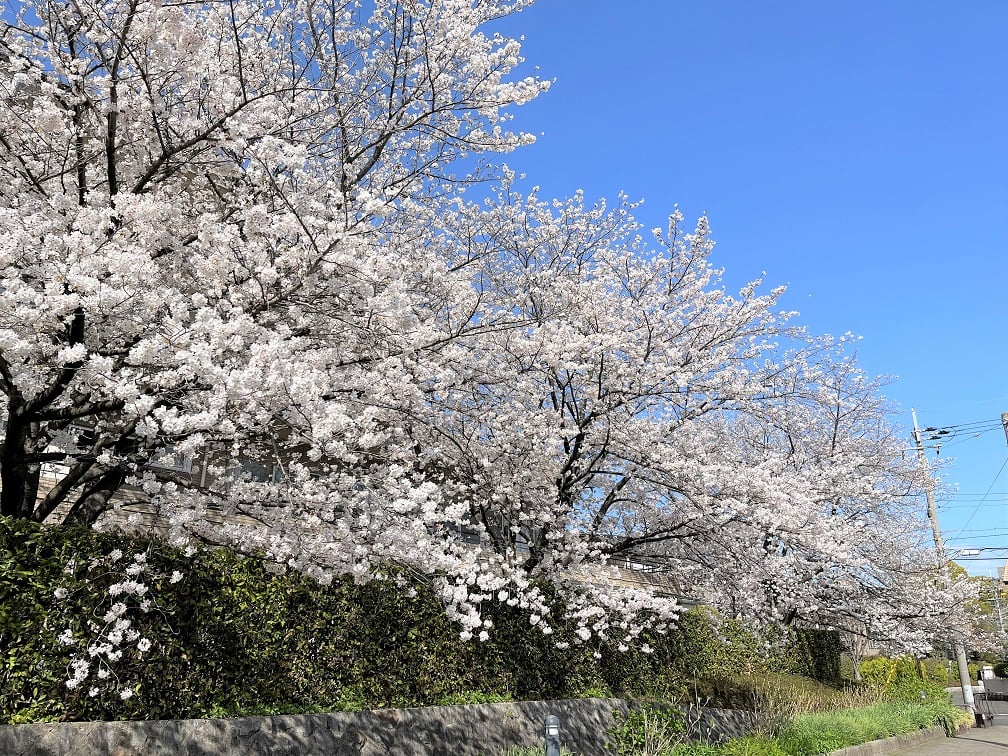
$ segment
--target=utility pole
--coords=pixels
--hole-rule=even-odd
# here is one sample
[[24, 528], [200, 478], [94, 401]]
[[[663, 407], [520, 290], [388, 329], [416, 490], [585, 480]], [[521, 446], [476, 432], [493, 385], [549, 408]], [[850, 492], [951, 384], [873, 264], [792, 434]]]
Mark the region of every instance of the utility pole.
[[[937, 509], [934, 498], [933, 484], [919, 429], [915, 410], [911, 408], [914, 430], [914, 438], [920, 463], [926, 478], [927, 515], [931, 523], [939, 569], [947, 585], [950, 581], [947, 557], [937, 515]], [[964, 704], [971, 714], [976, 715], [972, 686], [964, 644], [960, 639], [954, 639], [953, 643], [962, 691]], [[1003, 422], [1006, 415], [1002, 415]], [[1005, 432], [1008, 433], [1008, 425]]]

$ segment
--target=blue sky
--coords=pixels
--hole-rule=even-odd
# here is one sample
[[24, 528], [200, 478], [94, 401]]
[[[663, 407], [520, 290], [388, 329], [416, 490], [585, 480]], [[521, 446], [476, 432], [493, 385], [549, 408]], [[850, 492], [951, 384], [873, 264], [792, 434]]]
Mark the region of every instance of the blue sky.
[[[509, 156], [507, 161], [547, 195], [567, 195], [582, 187], [589, 198], [614, 197], [621, 190], [646, 202], [637, 215], [647, 228], [662, 224], [677, 202], [689, 221], [706, 211], [718, 244], [713, 258], [732, 291], [765, 272], [768, 285], [789, 284], [785, 306], [801, 311], [801, 321], [815, 332], [860, 334], [860, 359], [867, 372], [897, 377], [886, 393], [899, 405], [910, 445], [910, 407], [916, 408], [922, 427], [996, 421], [1008, 407], [1007, 298], [1008, 266], [1008, 4], [998, 0], [833, 3], [643, 0], [540, 0], [539, 4], [501, 24], [510, 33], [525, 34], [526, 67], [556, 81], [548, 94], [517, 112], [516, 125], [542, 135], [535, 146]], [[938, 510], [949, 548], [1008, 547], [1008, 444], [1001, 428], [974, 435], [964, 431], [942, 446], [943, 477], [960, 492]], [[1004, 550], [982, 552], [995, 561], [962, 561], [976, 575], [1004, 565]]]

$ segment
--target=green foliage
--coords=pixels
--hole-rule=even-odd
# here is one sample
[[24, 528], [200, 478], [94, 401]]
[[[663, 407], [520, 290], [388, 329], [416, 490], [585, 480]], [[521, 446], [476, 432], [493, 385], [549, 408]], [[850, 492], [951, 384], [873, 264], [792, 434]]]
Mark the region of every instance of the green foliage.
[[946, 700], [941, 703], [925, 703], [883, 702], [870, 707], [833, 712], [826, 714], [811, 714], [798, 717], [779, 733], [777, 740], [785, 752], [791, 754], [825, 753], [842, 748], [896, 735], [917, 731], [922, 728], [962, 720], [962, 712]]
[[686, 727], [685, 717], [682, 712], [673, 707], [665, 705], [646, 704], [623, 714], [617, 712], [614, 717], [614, 723], [609, 731], [610, 741], [607, 746], [621, 756], [656, 756], [667, 753], [684, 739]]
[[757, 630], [735, 619], [721, 619], [711, 614], [708, 609], [697, 608], [685, 615], [679, 629], [684, 636], [680, 644], [684, 659], [688, 659], [689, 667], [682, 670], [684, 676], [729, 678], [770, 673], [800, 675], [835, 687], [840, 681], [841, 644], [839, 634], [834, 631], [805, 628], [783, 629], [772, 627]]
[[722, 744], [696, 743], [683, 744], [672, 750], [670, 756], [803, 756], [826, 753], [842, 748], [938, 725], [944, 725], [950, 734], [961, 724], [969, 720], [970, 716], [947, 701], [940, 703], [927, 703], [885, 702], [866, 707], [800, 715], [784, 727], [775, 737], [765, 733], [728, 741]]
[[610, 698], [614, 697], [611, 690], [602, 684], [597, 686], [591, 686], [579, 691], [577, 691], [574, 697], [587, 699], [592, 698], [599, 699]]
[[923, 666], [927, 677], [930, 681], [946, 686], [953, 681], [951, 674], [950, 676], [948, 661], [945, 659], [933, 657], [920, 660]]
[[860, 666], [861, 677], [864, 685], [876, 688], [883, 688], [890, 685], [895, 676], [906, 673], [900, 662], [904, 660], [895, 660], [884, 657], [875, 657], [861, 661]]
[[788, 756], [786, 751], [782, 749], [776, 739], [766, 735], [755, 735], [729, 741], [721, 746], [718, 752], [721, 756]]
[[837, 685], [841, 679], [841, 655], [842, 647], [838, 631], [798, 628], [793, 632], [793, 638], [788, 647], [793, 666], [790, 671], [831, 685]]
[[[545, 750], [543, 745], [536, 745], [534, 746], [512, 746], [500, 752], [499, 756], [543, 756]], [[560, 756], [578, 756], [562, 745], [560, 751]]]
[[867, 709], [827, 714], [812, 714], [797, 718], [779, 734], [778, 739], [788, 753], [825, 753], [848, 746], [898, 734], [900, 728], [890, 726], [891, 714], [889, 707], [874, 707]]
[[[96, 608], [78, 576], [93, 573], [99, 562], [98, 556], [111, 550], [116, 539], [79, 528], [68, 528], [55, 532], [30, 523], [0, 517], [0, 646], [3, 656], [0, 671], [0, 722], [21, 723], [55, 718], [69, 706], [80, 712], [80, 718], [99, 718], [107, 706], [117, 706], [126, 717], [139, 714], [138, 700], [124, 701], [115, 694], [109, 701], [108, 692], [92, 698], [83, 690], [70, 691], [65, 685], [69, 653], [56, 642], [56, 637], [66, 629], [81, 631]], [[149, 636], [170, 635], [171, 631], [160, 612], [150, 612], [136, 629]], [[125, 656], [117, 671], [132, 680], [149, 665], [138, 658]], [[133, 544], [132, 552], [146, 551], [146, 544]], [[157, 585], [164, 594], [172, 594], [172, 587]], [[65, 590], [67, 595], [57, 600], [56, 589]], [[157, 561], [159, 555], [153, 554], [151, 561]]]
[[765, 672], [761, 674], [704, 678], [696, 682], [696, 698], [726, 708], [742, 709], [758, 712], [770, 723], [787, 720], [800, 713], [838, 708], [850, 702], [850, 694], [803, 676]]
[[[273, 574], [258, 560], [241, 558], [225, 550], [205, 550], [188, 557], [175, 550], [75, 527], [47, 528], [26, 521], [0, 519], [0, 723], [92, 719], [215, 717], [585, 696], [679, 699], [687, 692], [704, 700], [724, 671], [795, 671], [810, 659], [806, 651], [794, 652], [788, 636], [765, 637], [734, 622], [718, 622], [703, 608], [685, 612], [676, 630], [641, 637], [654, 651], [619, 651], [610, 643], [557, 647], [558, 642], [574, 640], [569, 629], [554, 622], [550, 636], [531, 626], [527, 614], [507, 605], [487, 603], [481, 608], [494, 625], [488, 642], [462, 641], [433, 593], [423, 584], [389, 569], [388, 579], [359, 585], [346, 578], [326, 587], [298, 574]], [[117, 547], [128, 553], [145, 550], [155, 573], [169, 575], [174, 569], [186, 574], [183, 582], [152, 584], [164, 609], [143, 615], [135, 628], [155, 643], [145, 659], [125, 660], [118, 672], [134, 692], [127, 701], [106, 692], [94, 698], [65, 686], [70, 653], [55, 640], [65, 628], [80, 629], [95, 608], [86, 591], [63, 571], [69, 562], [86, 565]], [[67, 598], [56, 600], [54, 590], [69, 587]]]
[[948, 698], [945, 688], [948, 673], [940, 673], [934, 664], [929, 666], [935, 672], [932, 678], [928, 666], [910, 657], [891, 659], [884, 657], [876, 657], [862, 662], [860, 666], [864, 688], [877, 692], [878, 697], [890, 701], [920, 702], [924, 693], [924, 700], [938, 702], [944, 701]]
[[723, 753], [722, 746], [707, 742], [692, 742], [681, 744], [677, 746], [670, 752], [670, 756], [718, 756]]
[[[325, 588], [298, 575], [270, 575], [257, 560], [241, 559], [226, 551], [207, 551], [189, 560], [175, 551], [153, 552], [151, 557], [165, 572], [178, 569], [187, 575], [181, 584], [158, 586], [167, 612], [151, 612], [141, 633], [157, 641], [147, 660], [119, 672], [135, 684], [135, 695], [126, 702], [117, 696], [93, 698], [65, 687], [67, 654], [54, 640], [64, 628], [81, 624], [88, 615], [83, 593], [72, 593], [62, 601], [54, 600], [54, 590], [65, 583], [64, 567], [71, 559], [86, 560], [115, 544], [132, 551], [148, 545], [74, 528], [45, 529], [30, 523], [0, 519], [0, 607], [0, 646], [7, 650], [0, 680], [0, 722], [15, 722], [63, 719], [169, 718], [269, 714], [433, 703], [436, 699], [473, 688], [474, 669], [488, 649], [461, 642], [434, 597], [424, 590], [404, 591], [387, 581], [358, 586], [346, 580]], [[500, 688], [489, 692], [506, 695], [506, 681], [493, 680]]]
[[947, 700], [942, 702], [929, 702], [923, 705], [930, 711], [932, 724], [942, 726], [950, 737], [955, 736], [964, 725], [973, 726], [973, 717], [968, 711], [950, 704]]
[[[358, 585], [346, 578], [324, 587], [297, 574], [271, 574], [261, 562], [216, 549], [187, 557], [174, 550], [72, 527], [54, 529], [0, 518], [0, 720], [7, 723], [70, 719], [213, 717], [582, 696], [650, 696], [672, 701], [684, 695], [756, 711], [763, 716], [764, 732], [720, 746], [682, 743], [688, 724], [676, 708], [650, 703], [620, 719], [610, 733], [619, 754], [768, 756], [816, 752], [936, 722], [954, 730], [963, 715], [950, 706], [938, 681], [941, 663], [924, 663], [925, 681], [913, 659], [872, 659], [861, 665], [866, 684], [860, 692], [842, 691], [791, 673], [801, 671], [831, 682], [839, 676], [838, 643], [827, 633], [758, 634], [734, 621], [719, 621], [701, 608], [685, 613], [675, 631], [643, 637], [654, 652], [619, 652], [609, 645], [556, 647], [571, 639], [569, 629], [554, 623], [550, 636], [531, 626], [525, 613], [498, 603], [482, 607], [495, 628], [488, 642], [462, 641], [430, 589], [390, 570], [387, 580]], [[146, 659], [126, 659], [118, 672], [135, 693], [127, 701], [108, 693], [93, 697], [66, 687], [68, 652], [54, 641], [65, 628], [80, 628], [94, 608], [77, 576], [116, 546], [127, 552], [145, 551], [157, 574], [186, 573], [181, 584], [162, 580], [153, 585], [165, 610], [147, 613], [136, 629], [157, 642]], [[804, 713], [849, 705], [867, 692], [877, 692], [890, 706], [851, 718], [809, 719]], [[67, 575], [69, 562], [85, 567]], [[55, 599], [56, 588], [68, 590], [65, 598]]]

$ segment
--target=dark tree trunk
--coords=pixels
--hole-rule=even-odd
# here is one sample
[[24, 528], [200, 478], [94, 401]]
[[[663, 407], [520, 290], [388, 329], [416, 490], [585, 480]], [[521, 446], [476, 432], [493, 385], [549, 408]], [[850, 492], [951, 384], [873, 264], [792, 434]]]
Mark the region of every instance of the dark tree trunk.
[[37, 496], [39, 479], [39, 464], [29, 462], [29, 446], [32, 439], [32, 424], [22, 415], [23, 403], [16, 396], [9, 399], [8, 418], [4, 441], [0, 449], [0, 513], [8, 517], [24, 519], [30, 519], [33, 513]]
[[81, 494], [65, 518], [65, 522], [71, 522], [91, 527], [101, 514], [108, 509], [108, 502], [124, 483], [126, 476], [126, 471], [120, 468], [115, 468], [103, 474]]

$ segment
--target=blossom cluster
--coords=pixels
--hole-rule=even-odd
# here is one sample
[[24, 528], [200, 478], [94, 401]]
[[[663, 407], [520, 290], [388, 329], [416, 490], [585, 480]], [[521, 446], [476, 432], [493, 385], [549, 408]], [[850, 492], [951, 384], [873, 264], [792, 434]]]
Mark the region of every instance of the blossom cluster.
[[[82, 594], [84, 606], [89, 606], [90, 610], [79, 627], [66, 627], [56, 638], [57, 644], [66, 648], [70, 656], [66, 686], [69, 690], [86, 689], [88, 696], [95, 697], [111, 689], [124, 701], [134, 694], [134, 687], [121, 673], [146, 656], [152, 649], [154, 641], [143, 634], [144, 615], [160, 610], [150, 586], [161, 577], [153, 572], [146, 552], [138, 551], [129, 556], [117, 548], [87, 564], [69, 563], [64, 570], [68, 587], [55, 588], [54, 599], [66, 600], [72, 592]], [[171, 584], [181, 581], [182, 574], [176, 569], [168, 579]]]

